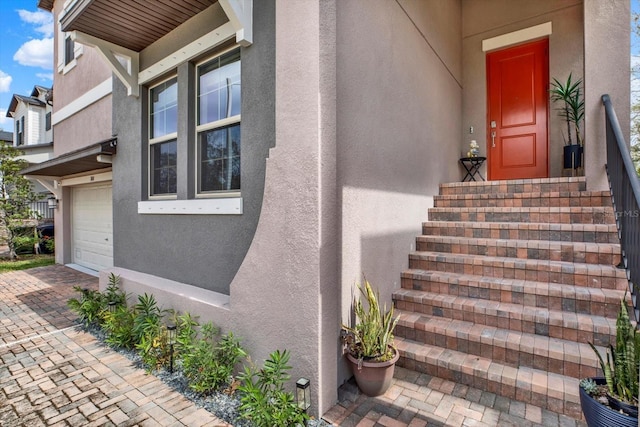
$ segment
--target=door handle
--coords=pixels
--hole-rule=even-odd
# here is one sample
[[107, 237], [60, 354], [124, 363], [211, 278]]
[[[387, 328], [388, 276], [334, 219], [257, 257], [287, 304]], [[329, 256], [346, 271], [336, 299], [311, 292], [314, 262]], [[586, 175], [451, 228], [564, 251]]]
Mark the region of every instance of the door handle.
[[493, 131], [491, 133], [492, 144], [492, 148], [495, 148], [496, 147], [495, 142], [496, 133], [497, 132]]

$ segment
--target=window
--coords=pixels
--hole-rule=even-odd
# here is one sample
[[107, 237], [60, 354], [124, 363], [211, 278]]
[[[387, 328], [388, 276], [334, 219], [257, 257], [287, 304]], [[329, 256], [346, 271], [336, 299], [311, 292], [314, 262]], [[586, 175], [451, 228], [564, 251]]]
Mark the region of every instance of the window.
[[51, 112], [47, 112], [45, 116], [45, 130], [47, 131], [51, 130]]
[[177, 78], [174, 77], [150, 89], [149, 116], [150, 196], [160, 196], [175, 195], [177, 190], [177, 177], [176, 173], [177, 153]]
[[20, 119], [16, 120], [16, 145], [19, 146], [23, 144], [24, 142], [24, 117], [23, 115]]
[[240, 49], [233, 49], [199, 66], [197, 70], [198, 91], [197, 96], [197, 173], [199, 194], [214, 194], [218, 192], [240, 191], [240, 157], [241, 147], [240, 126], [241, 108]]
[[65, 66], [69, 64], [75, 59], [74, 50], [75, 49], [74, 42], [70, 35], [65, 37], [64, 48], [64, 64]]

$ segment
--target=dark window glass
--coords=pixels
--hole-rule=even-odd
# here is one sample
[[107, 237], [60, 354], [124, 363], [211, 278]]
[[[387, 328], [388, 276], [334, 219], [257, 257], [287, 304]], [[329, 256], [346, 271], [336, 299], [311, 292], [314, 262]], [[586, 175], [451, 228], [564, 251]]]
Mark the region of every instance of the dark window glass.
[[74, 60], [75, 56], [74, 49], [75, 49], [74, 42], [70, 36], [65, 37], [65, 50], [64, 55], [65, 61], [65, 65], [67, 65]]
[[51, 112], [47, 112], [45, 118], [45, 130], [47, 131], [51, 129]]
[[227, 191], [240, 189], [240, 156], [241, 152], [240, 131], [240, 123], [226, 127], [207, 131], [199, 133], [199, 139], [198, 156], [200, 164], [199, 191], [204, 192]]
[[152, 175], [151, 180], [152, 184], [151, 195], [162, 195], [175, 194], [177, 190], [176, 187], [176, 173], [177, 151], [177, 144], [176, 140], [159, 143], [151, 145], [151, 161]]

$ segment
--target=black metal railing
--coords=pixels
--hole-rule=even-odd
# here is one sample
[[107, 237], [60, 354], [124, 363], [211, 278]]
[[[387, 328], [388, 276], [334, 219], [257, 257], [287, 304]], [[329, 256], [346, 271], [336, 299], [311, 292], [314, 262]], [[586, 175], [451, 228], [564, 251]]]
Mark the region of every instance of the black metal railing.
[[640, 182], [616, 115], [609, 96], [605, 94], [601, 97], [605, 108], [606, 124], [607, 163], [606, 168], [610, 186], [616, 221], [622, 249], [622, 266], [626, 269], [636, 321], [640, 319], [640, 311], [638, 305], [638, 297], [640, 293]]

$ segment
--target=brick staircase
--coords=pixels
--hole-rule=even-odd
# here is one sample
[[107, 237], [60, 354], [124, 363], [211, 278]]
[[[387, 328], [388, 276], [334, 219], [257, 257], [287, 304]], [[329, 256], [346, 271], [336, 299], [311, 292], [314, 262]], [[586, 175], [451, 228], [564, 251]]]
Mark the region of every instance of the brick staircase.
[[546, 179], [443, 184], [435, 199], [435, 208], [429, 210], [429, 222], [423, 223], [423, 235], [417, 237], [417, 250], [409, 255], [409, 269], [402, 273], [401, 288], [393, 296], [395, 306], [401, 317], [396, 333], [396, 344], [401, 353], [400, 366], [532, 404], [579, 419], [581, 415], [578, 388], [579, 378], [596, 375], [599, 365], [588, 341], [601, 348], [615, 341], [615, 317], [627, 285], [625, 271], [615, 267], [620, 261], [620, 250], [609, 192], [587, 192], [585, 178], [554, 178]]

